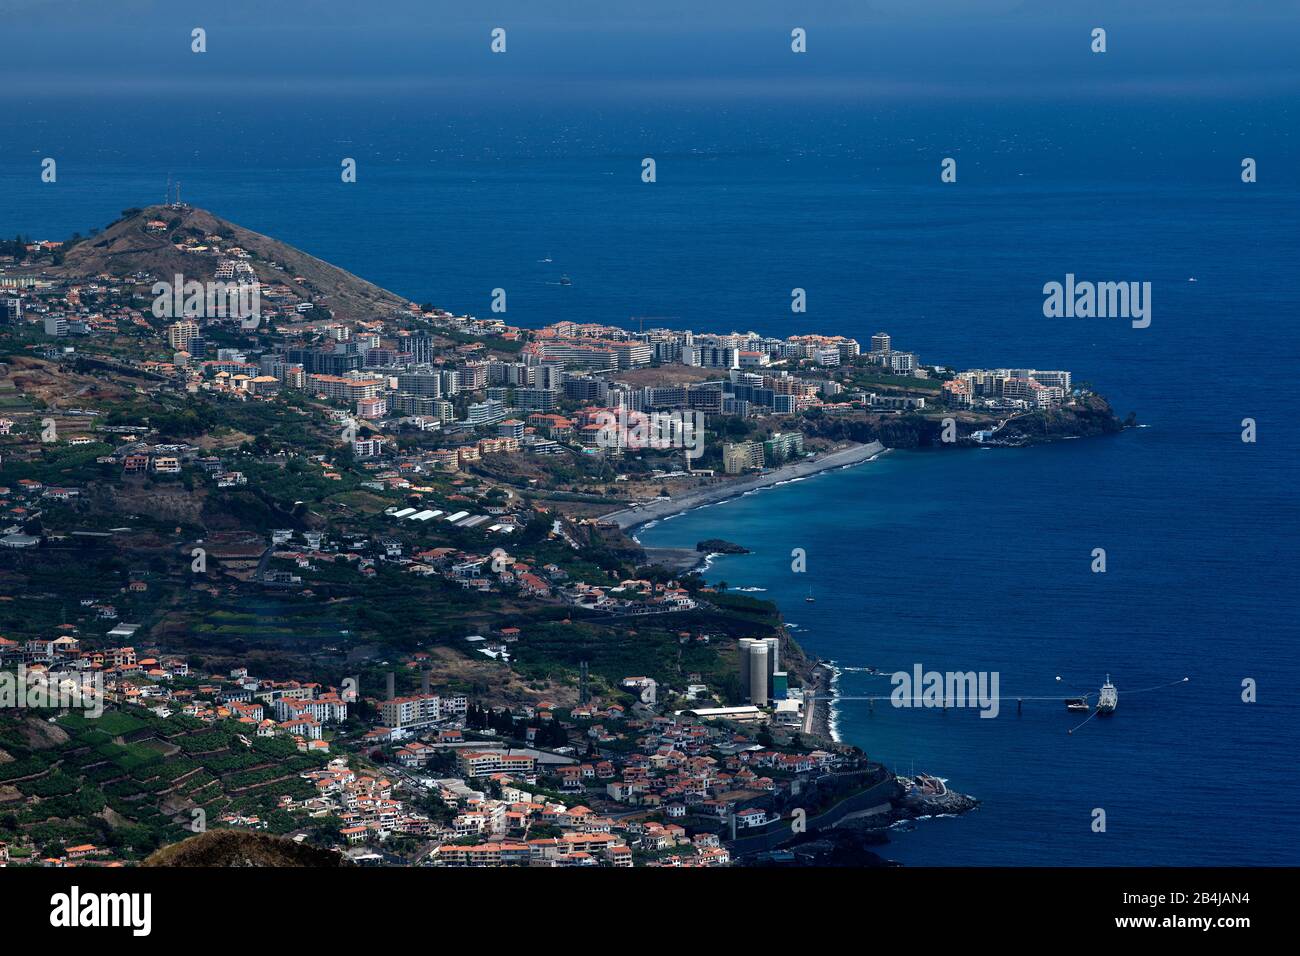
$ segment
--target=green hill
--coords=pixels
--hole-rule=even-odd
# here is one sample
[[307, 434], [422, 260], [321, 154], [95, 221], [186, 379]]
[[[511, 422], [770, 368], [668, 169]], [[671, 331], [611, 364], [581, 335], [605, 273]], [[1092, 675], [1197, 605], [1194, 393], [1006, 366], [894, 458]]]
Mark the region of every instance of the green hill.
[[249, 737], [239, 724], [212, 725], [178, 715], [163, 719], [141, 709], [107, 711], [96, 719], [74, 711], [49, 723], [47, 714], [0, 715], [0, 747], [11, 759], [0, 763], [0, 842], [30, 844], [42, 855], [57, 854], [65, 847], [89, 842], [109, 850], [114, 859], [140, 859], [160, 846], [191, 836], [196, 826], [218, 829], [222, 813], [259, 817], [271, 834], [317, 825], [302, 815], [278, 809], [283, 794], [299, 799], [314, 795], [314, 788], [299, 774], [323, 765], [323, 756], [300, 754], [290, 739]]

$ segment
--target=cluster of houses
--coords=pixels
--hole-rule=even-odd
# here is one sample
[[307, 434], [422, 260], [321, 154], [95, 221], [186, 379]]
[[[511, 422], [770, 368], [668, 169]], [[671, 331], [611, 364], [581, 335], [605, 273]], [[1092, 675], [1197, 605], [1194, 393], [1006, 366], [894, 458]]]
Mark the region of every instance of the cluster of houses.
[[[107, 336], [120, 334], [125, 326], [148, 331], [149, 324], [139, 310], [132, 307], [132, 285], [147, 278], [139, 273], [126, 277], [117, 277], [106, 274], [84, 279], [57, 279], [45, 277], [17, 276], [10, 278], [10, 284], [0, 289], [0, 321], [36, 327], [52, 338], [97, 335]], [[26, 245], [28, 254], [47, 254], [60, 248], [62, 242], [43, 241]], [[0, 256], [0, 266], [8, 265]]]
[[47, 485], [37, 480], [25, 478], [16, 481], [13, 486], [0, 486], [0, 547], [17, 550], [38, 547], [41, 541], [40, 535], [23, 533], [27, 524], [42, 515], [46, 507], [52, 503], [72, 501], [82, 494], [82, 488], [59, 485]]
[[[371, 701], [375, 724], [358, 742], [361, 753], [382, 753], [403, 772], [395, 775], [350, 766], [348, 755], [337, 755], [321, 768], [302, 773], [315, 790], [308, 798], [280, 797], [280, 810], [341, 820], [340, 844], [361, 847], [404, 835], [432, 843], [429, 866], [724, 866], [730, 863], [725, 836], [768, 825], [777, 817], [773, 810], [800, 780], [840, 769], [855, 758], [827, 751], [793, 752], [761, 746], [750, 736], [685, 715], [660, 715], [644, 708], [634, 713], [618, 702], [587, 702], [565, 709], [546, 701], [516, 708], [518, 736], [531, 746], [540, 726], [565, 716], [563, 740], [587, 740], [599, 755], [585, 760], [561, 756], [575, 747], [516, 751], [495, 743], [475, 744], [466, 725], [471, 703], [464, 694], [424, 692]], [[245, 727], [249, 737], [287, 735], [305, 752], [328, 752], [322, 729], [346, 721], [354, 694], [311, 682], [258, 679], [241, 666], [220, 677], [194, 674], [181, 657], [139, 654], [129, 645], [84, 650], [74, 635], [18, 643], [0, 638], [0, 664], [100, 676], [106, 700], [147, 708], [162, 717], [180, 714], [206, 721], [232, 721]], [[416, 786], [435, 792], [452, 811], [450, 820], [437, 821], [411, 807], [400, 792]], [[455, 755], [455, 775], [434, 781], [424, 776], [434, 759], [446, 751]], [[629, 676], [622, 685], [641, 699], [653, 698], [653, 680]], [[259, 829], [267, 823], [243, 812], [222, 816], [223, 825]], [[421, 652], [406, 663], [422, 669]], [[136, 626], [119, 624], [121, 634], [130, 634]]]
[[[432, 865], [462, 867], [509, 866], [584, 867], [602, 866], [633, 867], [635, 849], [654, 856], [647, 865], [726, 866], [731, 858], [714, 833], [699, 833], [691, 838], [681, 825], [648, 820], [614, 819], [581, 805], [571, 806], [549, 800], [516, 784], [508, 775], [498, 775], [501, 797], [494, 799], [451, 782], [441, 788], [440, 797], [457, 811], [443, 842], [431, 854]], [[531, 835], [545, 827], [547, 836]]]
[[304, 772], [301, 776], [313, 784], [315, 794], [299, 801], [287, 796], [280, 798], [280, 809], [305, 813], [310, 817], [336, 817], [341, 821], [340, 838], [349, 845], [383, 841], [396, 834], [424, 837], [433, 836], [438, 831], [426, 815], [413, 810], [395, 794], [395, 783], [382, 774], [351, 769], [347, 757], [335, 757], [322, 769]]
[[113, 860], [109, 849], [88, 843], [67, 847], [58, 855], [39, 857], [33, 844], [25, 839], [11, 845], [0, 841], [0, 868], [21, 862], [47, 867], [63, 868], [68, 867], [99, 866], [113, 868], [119, 868], [125, 865], [121, 861]]
[[[564, 717], [565, 740], [600, 748], [596, 757], [540, 760], [546, 751], [508, 749], [467, 740], [463, 709], [447, 710], [438, 695], [422, 694], [380, 702], [383, 723], [365, 738], [373, 745], [388, 745], [392, 760], [419, 779], [439, 754], [455, 753], [455, 777], [423, 781], [455, 812], [450, 822], [425, 833], [437, 845], [428, 862], [441, 866], [628, 866], [637, 865], [726, 866], [731, 860], [722, 843], [726, 836], [769, 825], [777, 816], [774, 808], [797, 791], [801, 781], [846, 768], [858, 758], [822, 750], [795, 752], [758, 745], [752, 737], [684, 715], [633, 714], [621, 703], [586, 702], [564, 709], [547, 700], [514, 708], [516, 735], [532, 746], [542, 726]], [[622, 685], [645, 698], [653, 680], [629, 676]], [[348, 835], [353, 843], [368, 840], [372, 834], [358, 830]], [[575, 745], [553, 749], [555, 755], [575, 752]]]
[[579, 581], [570, 581], [568, 573], [553, 563], [537, 567], [496, 548], [490, 555], [477, 554], [448, 547], [439, 547], [416, 552], [407, 563], [408, 572], [423, 575], [438, 575], [466, 589], [484, 592], [507, 590], [535, 599], [553, 599], [564, 604], [588, 610], [617, 611], [621, 613], [651, 613], [686, 610], [698, 606], [689, 592], [675, 583], [633, 579], [624, 580], [612, 585], [594, 585]]
[[[635, 751], [590, 762], [563, 764], [542, 772], [527, 755], [516, 756], [513, 766], [503, 760], [501, 751], [461, 752], [456, 763], [464, 779], [438, 781], [440, 797], [458, 811], [449, 826], [434, 837], [442, 842], [430, 860], [441, 866], [633, 866], [635, 860], [655, 866], [727, 866], [731, 859], [722, 842], [726, 834], [764, 827], [776, 819], [773, 798], [802, 778], [836, 769], [849, 757], [828, 752], [789, 753], [756, 746], [751, 739], [671, 716], [627, 721], [625, 730], [609, 739], [635, 735]], [[558, 802], [534, 791], [539, 779], [606, 810]], [[464, 780], [494, 781], [499, 787], [498, 799], [467, 787]]]
[[[329, 743], [323, 739], [324, 727], [347, 720], [349, 704], [341, 690], [316, 683], [262, 679], [250, 676], [246, 668], [236, 668], [226, 678], [194, 675], [183, 657], [141, 654], [131, 645], [82, 650], [79, 639], [66, 633], [56, 637], [16, 642], [0, 636], [0, 669], [22, 666], [29, 682], [41, 682], [46, 675], [55, 675], [60, 681], [77, 683], [84, 696], [102, 695], [103, 702], [142, 707], [164, 719], [177, 713], [208, 722], [231, 721], [244, 725], [251, 735], [262, 737], [288, 736], [305, 752], [329, 753]], [[137, 625], [119, 626], [109, 633], [129, 636]]]

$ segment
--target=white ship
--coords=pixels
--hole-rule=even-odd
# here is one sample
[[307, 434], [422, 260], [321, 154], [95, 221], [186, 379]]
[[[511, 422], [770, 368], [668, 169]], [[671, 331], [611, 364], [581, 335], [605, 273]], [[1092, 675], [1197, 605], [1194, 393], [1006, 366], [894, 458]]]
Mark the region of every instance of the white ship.
[[1097, 706], [1097, 712], [1102, 715], [1112, 714], [1116, 708], [1118, 701], [1118, 695], [1116, 687], [1112, 684], [1108, 673], [1105, 683], [1100, 688]]

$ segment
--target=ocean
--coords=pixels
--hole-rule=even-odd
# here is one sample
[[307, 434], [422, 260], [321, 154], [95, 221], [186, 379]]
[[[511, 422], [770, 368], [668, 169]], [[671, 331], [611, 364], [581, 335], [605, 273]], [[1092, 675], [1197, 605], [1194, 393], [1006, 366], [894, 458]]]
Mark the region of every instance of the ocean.
[[[194, 205], [289, 242], [419, 302], [487, 315], [493, 288], [508, 290], [507, 322], [533, 327], [564, 319], [790, 334], [824, 331], [866, 339], [882, 329], [928, 364], [1068, 368], [1144, 424], [1117, 436], [1015, 450], [899, 453], [670, 519], [641, 533], [646, 545], [683, 546], [717, 536], [754, 548], [754, 554], [716, 559], [708, 576], [779, 602], [806, 652], [839, 665], [837, 733], [900, 771], [925, 770], [983, 801], [977, 812], [898, 833], [885, 854], [910, 865], [1293, 864], [1300, 827], [1294, 688], [1299, 687], [1295, 374], [1300, 192], [1292, 97], [1267, 92], [1243, 97], [977, 101], [896, 97], [872, 102], [718, 99], [564, 102], [493, 111], [416, 96], [279, 97], [273, 110], [235, 93], [197, 110], [185, 99], [11, 97], [0, 169], [0, 233], [55, 239], [111, 221], [124, 208], [160, 201], [169, 174]], [[1003, 700], [996, 719], [846, 699], [888, 695], [889, 681], [853, 669], [909, 670], [998, 672]], [[1070, 274], [1086, 280], [1152, 282], [1152, 325], [1140, 330], [1119, 319], [1044, 319], [1042, 286]], [[1108, 673], [1120, 690], [1118, 713], [1080, 728], [1059, 702], [1068, 694], [1096, 690]], [[38, 181], [43, 156], [58, 157], [58, 183]], [[1240, 182], [1242, 157], [1259, 160], [1259, 183]], [[939, 183], [940, 159], [957, 159], [958, 183]], [[358, 159], [358, 183], [340, 183], [341, 158]], [[643, 157], [656, 158], [658, 182], [639, 181]], [[808, 312], [790, 312], [791, 289], [806, 289]], [[808, 573], [791, 572], [791, 549], [807, 551]], [[1093, 548], [1106, 549], [1107, 573], [1090, 573]], [[1257, 420], [1258, 442], [1241, 442], [1242, 419]], [[1258, 682], [1257, 702], [1241, 701], [1245, 679]]]

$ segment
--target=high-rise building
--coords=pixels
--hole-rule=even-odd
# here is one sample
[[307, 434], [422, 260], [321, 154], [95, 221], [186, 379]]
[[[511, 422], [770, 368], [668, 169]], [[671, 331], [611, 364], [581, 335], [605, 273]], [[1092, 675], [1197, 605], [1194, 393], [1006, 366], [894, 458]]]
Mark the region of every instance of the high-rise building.
[[467, 423], [475, 426], [491, 424], [499, 421], [505, 417], [505, 406], [501, 401], [488, 400], [481, 403], [475, 403], [468, 406], [466, 418]]
[[723, 393], [720, 387], [706, 384], [688, 387], [688, 407], [709, 414], [720, 414], [722, 410], [722, 399]]
[[564, 391], [566, 398], [576, 401], [585, 402], [598, 400], [600, 391], [599, 382], [595, 379], [587, 377], [567, 377], [563, 384]]
[[362, 354], [327, 351], [300, 348], [289, 348], [285, 354], [285, 360], [291, 364], [301, 364], [307, 374], [319, 374], [341, 376], [347, 372], [360, 369], [363, 361]]
[[739, 474], [751, 468], [764, 468], [764, 449], [762, 444], [752, 441], [736, 443], [726, 443], [723, 448], [723, 461], [725, 474]]
[[440, 398], [442, 394], [442, 377], [440, 372], [435, 370], [415, 371], [397, 375], [398, 391], [409, 394]]
[[439, 403], [443, 400], [430, 396], [399, 393], [393, 397], [391, 408], [396, 412], [407, 415], [434, 416], [438, 414]]
[[654, 354], [653, 349], [650, 345], [642, 343], [619, 343], [614, 350], [617, 357], [619, 368], [624, 369], [650, 364]]
[[656, 386], [648, 389], [648, 406], [654, 408], [677, 408], [686, 406], [688, 399], [687, 387], [680, 385], [673, 386]]
[[562, 365], [549, 363], [545, 363], [534, 367], [534, 376], [531, 384], [538, 389], [556, 390], [562, 388], [564, 379], [564, 370]]
[[432, 334], [425, 331], [418, 331], [408, 334], [399, 334], [396, 341], [398, 351], [411, 354], [411, 362], [417, 364], [426, 364], [434, 360], [436, 349]]
[[552, 412], [558, 405], [559, 390], [538, 388], [520, 388], [515, 390], [515, 403], [519, 408], [546, 412]]
[[698, 361], [694, 363], [707, 368], [739, 368], [739, 352], [736, 348], [713, 346], [699, 346], [698, 351]]
[[764, 464], [775, 464], [803, 454], [803, 435], [798, 432], [781, 433], [779, 431], [763, 442]]
[[350, 378], [328, 375], [308, 375], [307, 380], [307, 387], [332, 399], [353, 402], [378, 396], [385, 384], [383, 379]]
[[488, 362], [466, 362], [457, 367], [458, 382], [461, 390], [478, 390], [486, 387], [488, 383]]
[[905, 352], [889, 352], [887, 359], [887, 364], [891, 371], [901, 374], [908, 374], [915, 370], [917, 363], [916, 357], [913, 353]]
[[536, 372], [536, 366], [532, 366], [522, 362], [512, 363], [493, 361], [488, 365], [488, 382], [492, 385], [504, 385], [516, 387], [528, 387], [534, 383]]
[[190, 346], [194, 344], [194, 339], [199, 337], [199, 324], [189, 320], [183, 320], [168, 326], [166, 333], [166, 342], [175, 349], [183, 351], [190, 351]]

